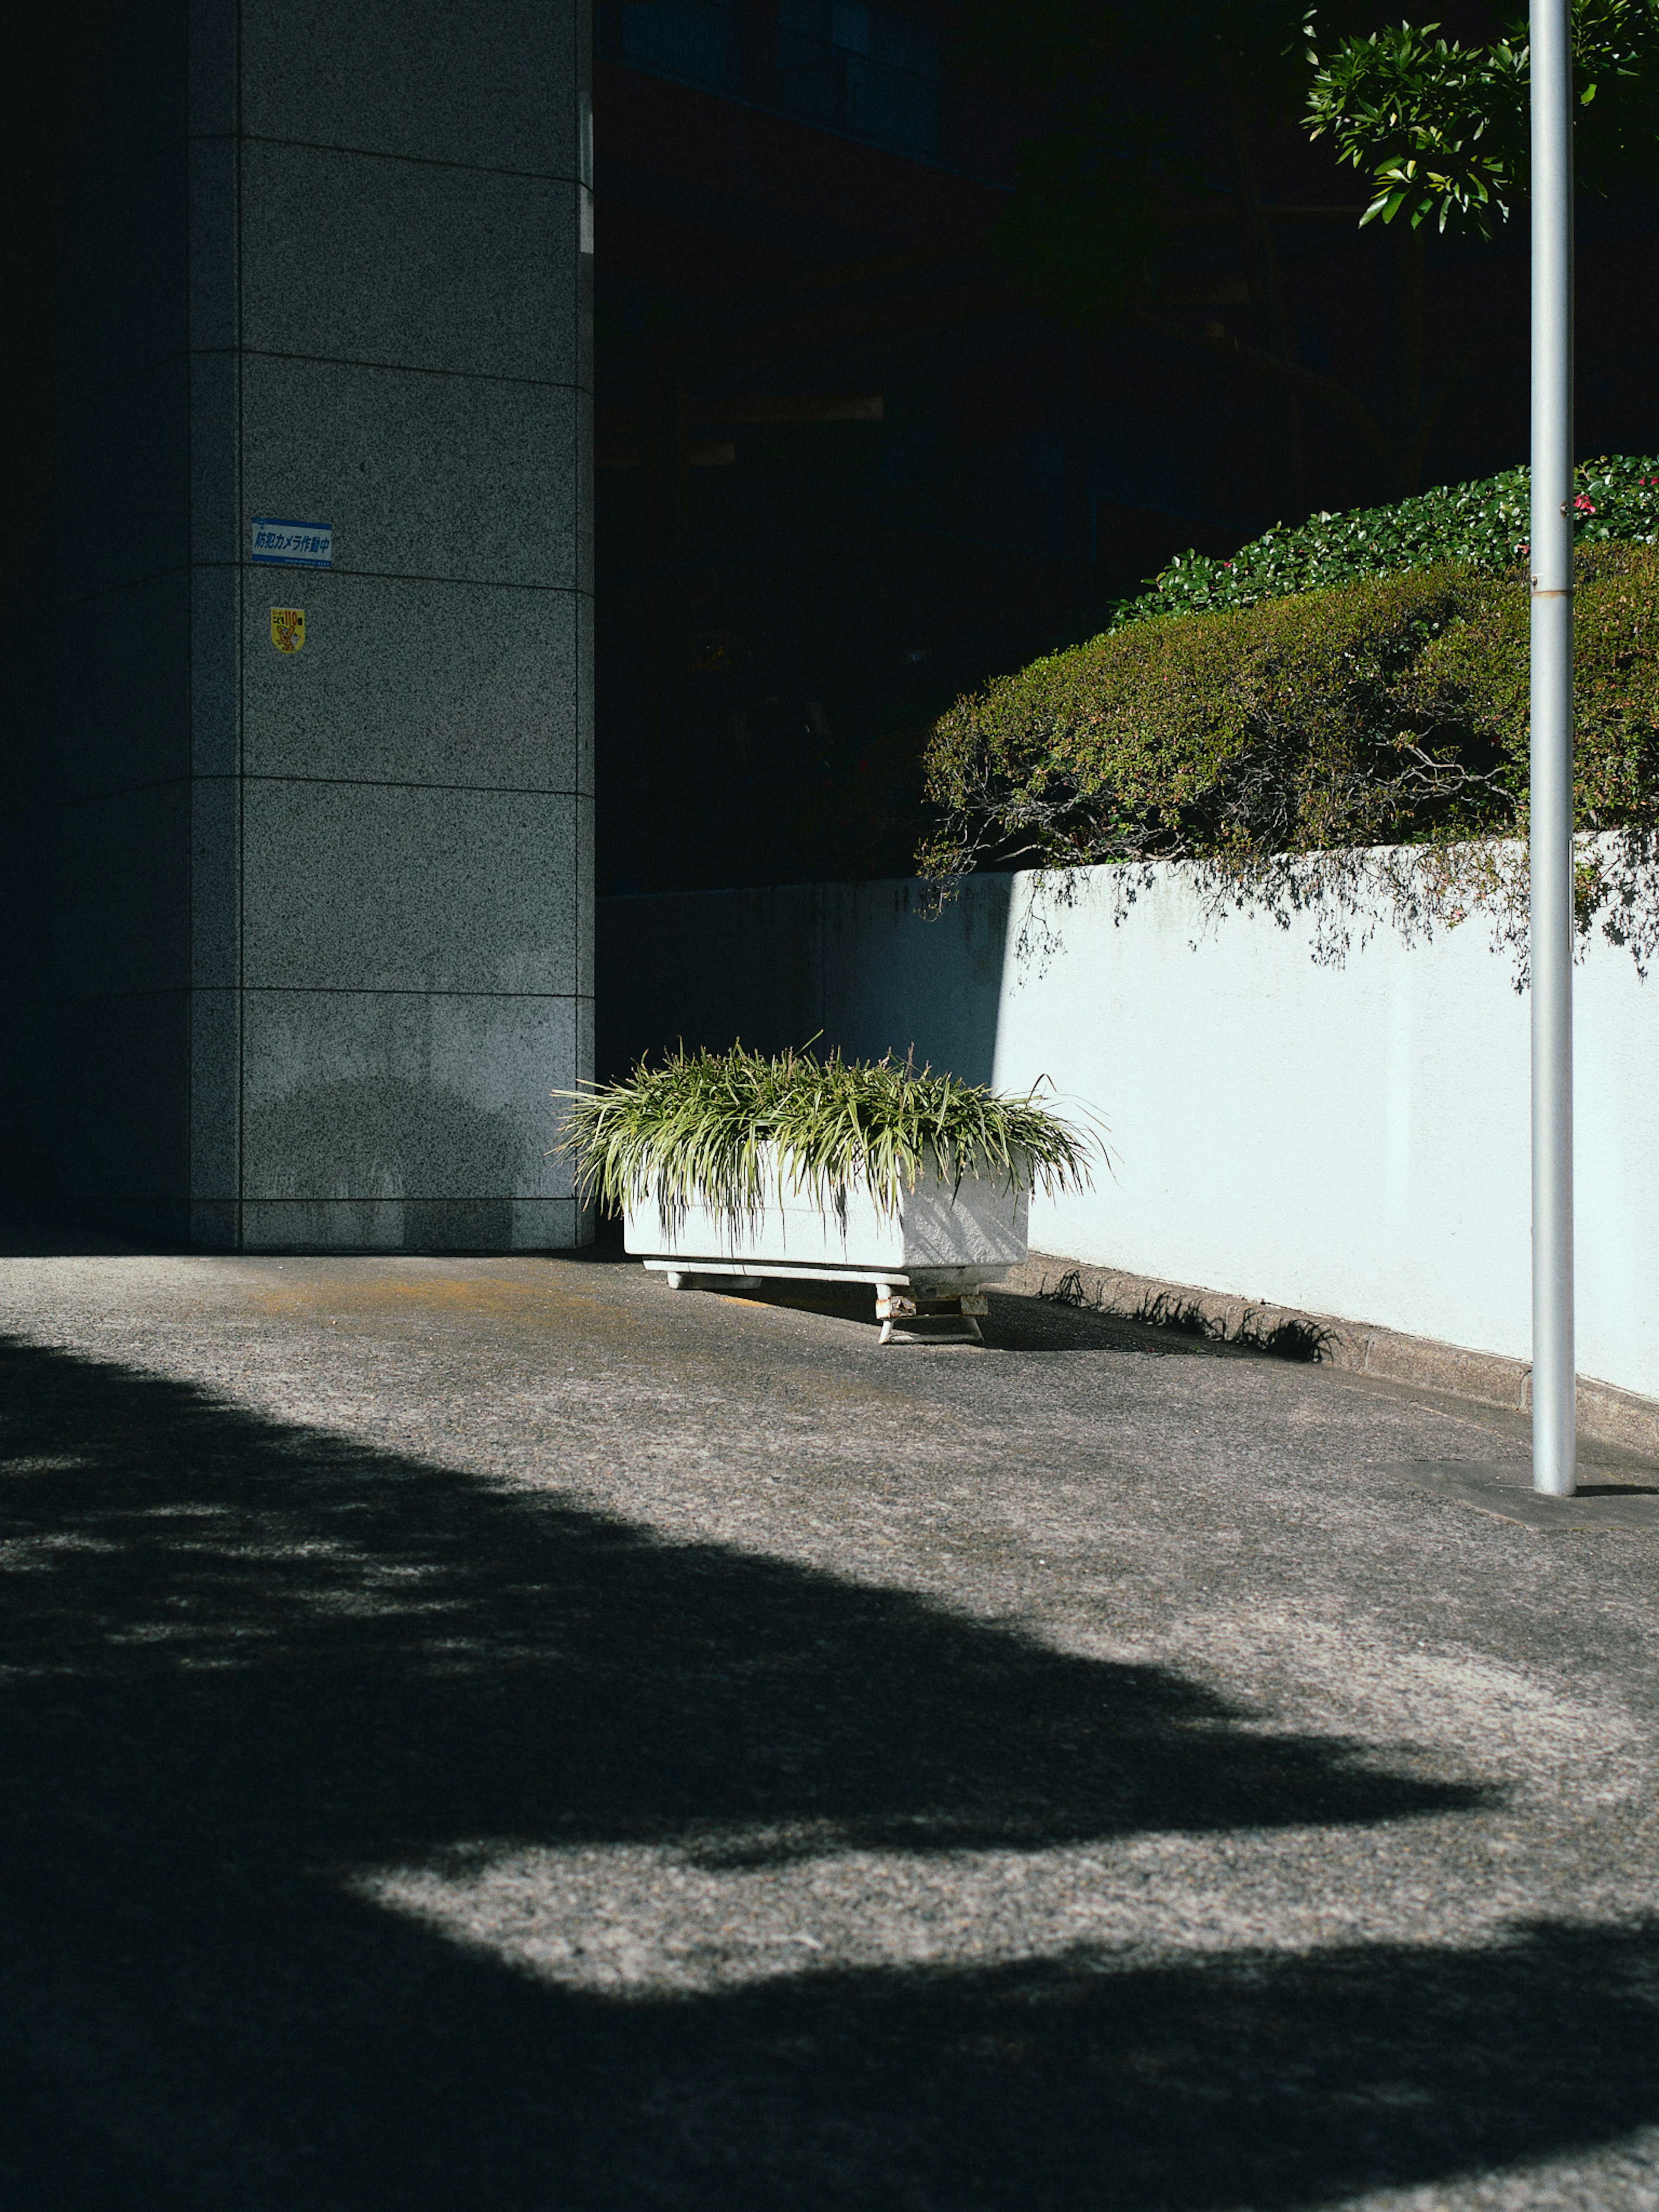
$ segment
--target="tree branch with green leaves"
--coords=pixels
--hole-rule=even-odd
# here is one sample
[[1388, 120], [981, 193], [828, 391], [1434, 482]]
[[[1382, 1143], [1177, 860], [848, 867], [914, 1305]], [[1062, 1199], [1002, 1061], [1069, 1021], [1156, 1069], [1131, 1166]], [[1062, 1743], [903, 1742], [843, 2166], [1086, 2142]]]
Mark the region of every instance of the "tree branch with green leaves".
[[[1294, 397], [1287, 429], [1294, 449], [1299, 404], [1316, 404], [1346, 421], [1381, 468], [1390, 496], [1417, 489], [1433, 423], [1480, 344], [1480, 332], [1424, 400], [1423, 257], [1431, 234], [1492, 238], [1527, 191], [1528, 68], [1524, 17], [1500, 15], [1485, 44], [1445, 36], [1437, 23], [1382, 22], [1354, 0], [1193, 0], [1160, 9], [1144, 0], [981, 0], [970, 12], [971, 51], [1054, 94], [1055, 122], [1027, 148], [999, 242], [1025, 279], [1072, 325], [1093, 331], [1137, 326], [1210, 354]], [[1368, 197], [1348, 220], [1399, 229], [1392, 262], [1397, 336], [1384, 406], [1295, 357], [1277, 231], [1343, 210], [1264, 206], [1250, 167], [1249, 131], [1266, 127], [1328, 146], [1338, 171], [1357, 171]], [[1659, 0], [1578, 0], [1573, 14], [1578, 182], [1590, 191], [1659, 173]], [[1234, 230], [1256, 336], [1245, 337], [1212, 318], [1186, 321], [1178, 311], [1197, 290], [1188, 268], [1179, 299], [1170, 281], [1203, 228]], [[1161, 80], [1168, 93], [1149, 106], [1147, 87]]]
[[[1524, 16], [1486, 46], [1438, 36], [1439, 26], [1401, 24], [1341, 40], [1326, 61], [1314, 60], [1304, 120], [1311, 138], [1328, 137], [1339, 161], [1362, 173], [1371, 196], [1360, 226], [1381, 218], [1489, 239], [1526, 191], [1528, 170], [1529, 52]], [[1581, 0], [1572, 15], [1575, 89], [1577, 94], [1576, 168], [1580, 186], [1603, 192], [1625, 178], [1652, 169], [1656, 130], [1656, 72], [1659, 70], [1659, 9], [1651, 0]]]

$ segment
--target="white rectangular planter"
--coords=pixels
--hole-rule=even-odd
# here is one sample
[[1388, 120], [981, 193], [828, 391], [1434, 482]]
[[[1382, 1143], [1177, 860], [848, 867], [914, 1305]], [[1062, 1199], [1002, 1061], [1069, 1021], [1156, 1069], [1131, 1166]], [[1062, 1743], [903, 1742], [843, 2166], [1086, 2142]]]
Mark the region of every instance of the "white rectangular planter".
[[921, 1293], [949, 1293], [1000, 1279], [1026, 1257], [1029, 1200], [988, 1178], [966, 1177], [956, 1189], [931, 1174], [903, 1195], [898, 1213], [884, 1214], [863, 1188], [849, 1188], [844, 1215], [789, 1188], [786, 1173], [781, 1204], [774, 1172], [768, 1167], [765, 1207], [754, 1216], [738, 1221], [703, 1206], [690, 1206], [666, 1236], [653, 1200], [626, 1209], [624, 1249], [661, 1272], [694, 1273], [725, 1273], [760, 1277], [802, 1275], [910, 1285]]

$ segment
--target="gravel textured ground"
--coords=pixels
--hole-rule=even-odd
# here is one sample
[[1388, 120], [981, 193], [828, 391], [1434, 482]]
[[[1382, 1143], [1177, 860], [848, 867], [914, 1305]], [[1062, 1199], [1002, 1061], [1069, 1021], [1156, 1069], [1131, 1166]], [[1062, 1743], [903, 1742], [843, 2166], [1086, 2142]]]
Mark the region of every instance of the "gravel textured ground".
[[[994, 1297], [987, 1346], [877, 1349], [863, 1304], [674, 1293], [615, 1259], [224, 1261], [64, 1249], [48, 1236], [0, 1263], [8, 1935], [0, 1973], [0, 2199], [24, 2212], [552, 2212], [557, 2207], [783, 2212], [1202, 2212], [1316, 2207], [1659, 2209], [1659, 1905], [1655, 1888], [1658, 1529], [1534, 1531], [1413, 1486], [1406, 1463], [1522, 1458], [1513, 1416]], [[1603, 1451], [1594, 1480], [1641, 1491], [1659, 1474]]]

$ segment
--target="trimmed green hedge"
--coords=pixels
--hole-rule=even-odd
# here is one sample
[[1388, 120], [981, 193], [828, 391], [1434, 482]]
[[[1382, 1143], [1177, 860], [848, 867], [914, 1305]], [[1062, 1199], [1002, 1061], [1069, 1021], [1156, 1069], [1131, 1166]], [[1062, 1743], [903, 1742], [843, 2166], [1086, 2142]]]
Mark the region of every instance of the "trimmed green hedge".
[[[1578, 549], [1575, 632], [1575, 817], [1581, 832], [1646, 828], [1659, 822], [1659, 547], [1607, 543]], [[1529, 595], [1522, 588], [1486, 580], [1452, 623], [1429, 643], [1401, 687], [1401, 706], [1426, 728], [1468, 732], [1498, 749], [1516, 824], [1525, 824], [1529, 757]]]
[[[1046, 659], [957, 702], [936, 726], [927, 757], [927, 789], [941, 822], [918, 864], [938, 879], [985, 865], [1055, 866], [1152, 858], [1212, 858], [1247, 876], [1279, 856], [1516, 834], [1526, 825], [1528, 598], [1525, 577], [1449, 562], [1253, 604], [1128, 623], [1082, 647]], [[1659, 821], [1659, 546], [1601, 544], [1579, 548], [1577, 778], [1580, 829], [1604, 830]]]
[[[1523, 564], [1529, 532], [1530, 471], [1524, 465], [1484, 480], [1436, 489], [1389, 507], [1316, 515], [1300, 526], [1275, 527], [1226, 561], [1189, 552], [1175, 560], [1136, 597], [1115, 610], [1112, 629], [1159, 615], [1240, 608], [1274, 597], [1328, 588], [1366, 576], [1427, 568], [1452, 560], [1498, 573]], [[1659, 543], [1659, 457], [1618, 456], [1579, 465], [1575, 473], [1577, 542]]]

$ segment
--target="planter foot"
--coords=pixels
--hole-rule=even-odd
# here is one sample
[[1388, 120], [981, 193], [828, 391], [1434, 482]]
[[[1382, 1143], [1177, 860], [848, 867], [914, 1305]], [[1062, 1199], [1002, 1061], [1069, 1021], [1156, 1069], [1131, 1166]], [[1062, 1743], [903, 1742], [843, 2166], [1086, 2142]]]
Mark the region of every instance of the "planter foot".
[[[669, 1289], [684, 1291], [702, 1288], [721, 1293], [758, 1291], [770, 1280], [805, 1284], [858, 1284], [875, 1290], [880, 1345], [984, 1344], [978, 1320], [988, 1311], [983, 1285], [1007, 1272], [1003, 1262], [943, 1262], [921, 1264], [902, 1273], [899, 1268], [842, 1267], [750, 1259], [746, 1266], [738, 1260], [653, 1255], [642, 1257], [645, 1269], [660, 1276]], [[913, 1322], [955, 1326], [923, 1330], [906, 1326]]]
[[[981, 1292], [968, 1291], [931, 1298], [920, 1297], [881, 1282], [878, 1287], [877, 1312], [882, 1325], [878, 1345], [884, 1346], [897, 1341], [913, 1344], [955, 1343], [984, 1343], [977, 1317], [987, 1313], [987, 1300]], [[950, 1334], [919, 1335], [908, 1329], [901, 1335], [896, 1334], [895, 1321], [927, 1319], [958, 1322], [958, 1328]]]

